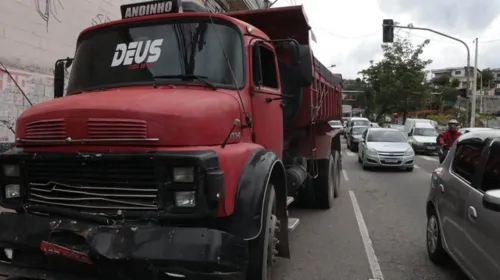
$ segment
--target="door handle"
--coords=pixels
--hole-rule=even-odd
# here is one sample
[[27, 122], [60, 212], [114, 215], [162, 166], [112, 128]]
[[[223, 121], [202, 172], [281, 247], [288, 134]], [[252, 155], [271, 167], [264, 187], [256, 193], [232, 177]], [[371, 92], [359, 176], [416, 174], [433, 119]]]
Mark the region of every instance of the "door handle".
[[445, 190], [444, 186], [445, 185], [441, 184], [438, 186], [440, 187], [440, 191], [444, 194]]
[[475, 221], [477, 218], [477, 213], [476, 209], [472, 206], [469, 206], [468, 209], [468, 215], [471, 220]]

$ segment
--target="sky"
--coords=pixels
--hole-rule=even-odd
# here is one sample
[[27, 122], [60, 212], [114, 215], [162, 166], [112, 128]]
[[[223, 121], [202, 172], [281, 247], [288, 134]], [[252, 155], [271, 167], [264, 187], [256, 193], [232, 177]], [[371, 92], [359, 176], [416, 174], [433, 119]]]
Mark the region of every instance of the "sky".
[[[289, 6], [293, 4], [304, 6], [309, 21], [318, 43], [312, 43], [313, 52], [317, 58], [327, 66], [336, 65], [331, 71], [337, 73], [341, 73], [344, 79], [355, 78], [359, 77], [358, 72], [368, 67], [370, 60], [379, 61], [382, 56], [382, 19], [391, 19], [405, 26], [412, 23], [415, 27], [429, 28], [463, 40], [469, 46], [471, 58], [470, 63], [474, 67], [475, 47], [474, 39], [478, 37], [478, 68], [500, 68], [500, 0], [421, 0], [417, 1], [411, 0], [279, 0], [272, 7]], [[465, 67], [467, 59], [466, 47], [460, 43], [427, 31], [411, 30], [411, 38], [415, 45], [421, 43], [426, 39], [430, 39], [430, 44], [425, 48], [422, 58], [434, 61], [428, 66], [429, 70], [451, 67]]]

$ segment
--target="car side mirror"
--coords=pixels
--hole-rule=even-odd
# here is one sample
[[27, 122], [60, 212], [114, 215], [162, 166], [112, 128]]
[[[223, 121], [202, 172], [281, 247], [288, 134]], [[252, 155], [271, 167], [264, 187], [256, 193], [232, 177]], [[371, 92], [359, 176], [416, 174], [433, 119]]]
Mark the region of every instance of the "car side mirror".
[[500, 189], [496, 189], [492, 190], [486, 191], [483, 197], [483, 204], [485, 208], [498, 212], [500, 212]]
[[409, 137], [412, 136], [412, 132], [409, 132], [408, 135]]
[[64, 96], [65, 78], [65, 70], [70, 67], [74, 59], [70, 58], [65, 58], [67, 59], [60, 59], [56, 61], [54, 68], [54, 98], [59, 98]]

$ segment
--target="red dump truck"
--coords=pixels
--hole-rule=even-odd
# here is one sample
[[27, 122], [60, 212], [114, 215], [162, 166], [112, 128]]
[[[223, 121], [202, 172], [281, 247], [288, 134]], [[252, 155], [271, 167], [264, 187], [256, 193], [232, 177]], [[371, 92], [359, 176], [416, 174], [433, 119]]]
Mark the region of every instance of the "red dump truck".
[[[91, 27], [83, 31], [78, 38], [75, 57], [56, 61], [54, 74], [54, 99], [29, 108], [16, 121], [16, 147], [0, 156], [0, 205], [14, 211], [0, 214], [0, 275], [46, 279], [270, 279], [271, 265], [277, 257], [290, 258], [288, 233], [298, 226], [298, 220], [288, 216], [287, 205], [329, 209], [340, 192], [341, 146], [338, 132], [332, 131], [327, 121], [341, 119], [342, 76], [332, 73], [313, 56], [309, 43], [309, 24], [301, 6], [214, 14], [195, 6], [185, 6], [173, 0], [140, 3], [121, 6], [122, 19]], [[65, 85], [64, 72], [71, 65], [70, 80]]]

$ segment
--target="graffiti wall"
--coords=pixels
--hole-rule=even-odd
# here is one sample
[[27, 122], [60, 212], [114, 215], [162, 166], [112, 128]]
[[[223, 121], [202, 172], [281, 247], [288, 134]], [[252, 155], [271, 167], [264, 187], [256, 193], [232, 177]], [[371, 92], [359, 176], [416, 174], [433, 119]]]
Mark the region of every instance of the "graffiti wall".
[[[9, 127], [14, 127], [15, 121], [20, 114], [26, 109], [30, 107], [30, 102], [36, 104], [51, 99], [53, 95], [53, 77], [48, 75], [24, 71], [9, 68], [10, 77], [5, 71], [0, 70], [0, 143], [14, 141], [14, 136]], [[25, 98], [17, 86], [16, 87], [16, 82], [28, 98]]]

